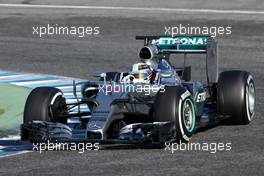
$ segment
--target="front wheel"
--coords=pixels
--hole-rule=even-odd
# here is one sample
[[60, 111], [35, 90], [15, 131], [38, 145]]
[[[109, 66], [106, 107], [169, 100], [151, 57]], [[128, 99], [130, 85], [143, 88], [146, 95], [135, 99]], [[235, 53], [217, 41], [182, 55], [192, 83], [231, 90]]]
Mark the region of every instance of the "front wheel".
[[194, 133], [196, 128], [196, 113], [194, 103], [191, 97], [191, 93], [184, 88], [185, 87], [179, 86], [169, 86], [165, 88], [165, 92], [159, 91], [156, 97], [153, 108], [153, 118], [154, 122], [168, 122], [173, 124], [173, 138], [178, 142], [182, 141], [183, 142], [188, 142]]
[[[64, 111], [66, 108], [66, 102], [61, 91], [61, 90], [58, 89], [53, 87], [40, 87], [33, 89], [30, 93], [26, 101], [25, 107], [24, 109], [23, 124], [30, 124], [34, 121], [54, 122], [65, 123], [67, 122], [67, 119], [60, 117], [60, 112]], [[28, 131], [22, 128], [21, 131], [21, 139], [23, 140], [27, 140], [28, 138]]]

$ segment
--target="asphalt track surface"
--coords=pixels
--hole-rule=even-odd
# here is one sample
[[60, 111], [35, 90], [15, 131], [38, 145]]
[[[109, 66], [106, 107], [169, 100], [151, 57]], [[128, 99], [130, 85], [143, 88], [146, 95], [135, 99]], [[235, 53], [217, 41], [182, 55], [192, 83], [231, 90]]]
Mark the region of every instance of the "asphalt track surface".
[[[48, 174], [73, 175], [77, 174], [94, 175], [221, 175], [263, 175], [264, 171], [263, 167], [264, 159], [263, 151], [264, 139], [264, 120], [263, 116], [264, 92], [264, 78], [263, 74], [264, 62], [263, 58], [264, 54], [264, 15], [248, 14], [205, 13], [191, 12], [174, 12], [133, 10], [67, 9], [31, 8], [0, 7], [0, 69], [6, 70], [61, 75], [88, 79], [93, 72], [97, 70], [109, 71], [114, 70], [127, 70], [131, 64], [137, 61], [137, 53], [142, 43], [134, 40], [135, 35], [152, 35], [164, 33], [164, 26], [175, 26], [179, 24], [188, 25], [210, 26], [214, 25], [221, 26], [232, 26], [232, 35], [218, 37], [220, 66], [220, 70], [236, 69], [249, 70], [253, 75], [255, 80], [257, 95], [256, 114], [253, 122], [247, 126], [220, 126], [198, 133], [193, 137], [191, 142], [207, 143], [224, 142], [232, 142], [232, 151], [219, 151], [214, 154], [207, 151], [178, 151], [173, 154], [163, 149], [146, 149], [120, 146], [107, 148], [97, 151], [85, 151], [82, 155], [77, 152], [61, 151], [46, 152], [42, 153], [34, 152], [4, 158], [0, 158], [0, 175], [37, 175]], [[196, 4], [177, 2], [171, 3], [167, 0], [160, 2], [147, 1], [143, 3], [139, 1], [113, 1], [113, 5], [106, 1], [79, 1], [74, 4], [69, 1], [16, 1], [11, 3], [33, 4], [51, 4], [112, 6], [143, 7], [150, 7], [213, 9], [264, 11], [263, 1], [246, 2], [237, 0], [223, 2], [199, 0]], [[32, 26], [44, 25], [48, 23], [66, 25], [90, 25], [99, 26], [101, 30], [99, 36], [80, 38], [76, 38], [61, 36], [56, 36], [40, 38], [32, 35]], [[203, 68], [202, 58], [192, 58], [192, 65], [198, 73], [194, 75], [195, 79], [200, 79]], [[2, 3], [10, 3], [9, 1], [0, 1]]]

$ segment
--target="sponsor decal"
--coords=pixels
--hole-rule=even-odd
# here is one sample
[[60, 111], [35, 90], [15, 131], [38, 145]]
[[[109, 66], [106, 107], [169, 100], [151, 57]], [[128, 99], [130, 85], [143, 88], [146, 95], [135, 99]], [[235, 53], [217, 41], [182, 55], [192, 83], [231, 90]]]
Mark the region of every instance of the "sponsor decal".
[[206, 99], [206, 92], [201, 92], [203, 93], [199, 93], [196, 98], [196, 102], [204, 102]]
[[163, 37], [158, 39], [153, 39], [151, 42], [151, 44], [162, 45], [175, 45], [179, 44], [184, 45], [206, 45], [206, 41], [207, 43], [206, 37], [181, 37], [173, 38], [167, 37]]

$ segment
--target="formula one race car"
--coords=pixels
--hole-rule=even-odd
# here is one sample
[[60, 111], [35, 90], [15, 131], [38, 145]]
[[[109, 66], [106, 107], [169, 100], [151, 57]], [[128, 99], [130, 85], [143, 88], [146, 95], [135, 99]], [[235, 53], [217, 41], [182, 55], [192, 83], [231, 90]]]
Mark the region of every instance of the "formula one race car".
[[[197, 129], [217, 124], [221, 122], [233, 125], [242, 125], [249, 124], [254, 116], [255, 106], [255, 88], [253, 78], [249, 72], [236, 70], [223, 72], [218, 75], [217, 43], [213, 38], [205, 36], [136, 36], [137, 40], [144, 40], [144, 45], [139, 51], [140, 62], [134, 64], [130, 72], [109, 72], [96, 74], [99, 80], [83, 82], [81, 86], [82, 98], [73, 103], [67, 103], [61, 90], [53, 87], [40, 87], [33, 89], [27, 99], [25, 106], [23, 123], [21, 127], [21, 140], [44, 141], [50, 140], [99, 142], [120, 143], [142, 143], [146, 142], [160, 144], [173, 141], [180, 142], [188, 142]], [[170, 63], [170, 55], [175, 54], [206, 54], [206, 83], [191, 81], [191, 67], [184, 64], [183, 67], [177, 68]], [[87, 106], [86, 111], [80, 110], [81, 106]], [[76, 96], [76, 85], [73, 84], [74, 91]]]

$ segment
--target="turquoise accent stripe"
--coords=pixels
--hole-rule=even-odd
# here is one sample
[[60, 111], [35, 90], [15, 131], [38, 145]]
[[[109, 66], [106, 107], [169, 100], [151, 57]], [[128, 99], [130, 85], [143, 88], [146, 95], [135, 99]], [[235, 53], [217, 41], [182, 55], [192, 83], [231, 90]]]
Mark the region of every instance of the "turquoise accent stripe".
[[[67, 99], [75, 99], [75, 96], [71, 95], [70, 95], [63, 96]], [[82, 96], [77, 96], [78, 99], [82, 98], [80, 97]]]
[[[69, 89], [63, 89], [62, 92], [65, 93], [73, 93], [73, 88]], [[79, 90], [77, 87], [76, 91], [79, 92], [81, 91], [80, 87]]]
[[0, 73], [0, 76], [7, 76], [18, 75], [18, 73], [8, 72], [2, 72], [4, 73]]

